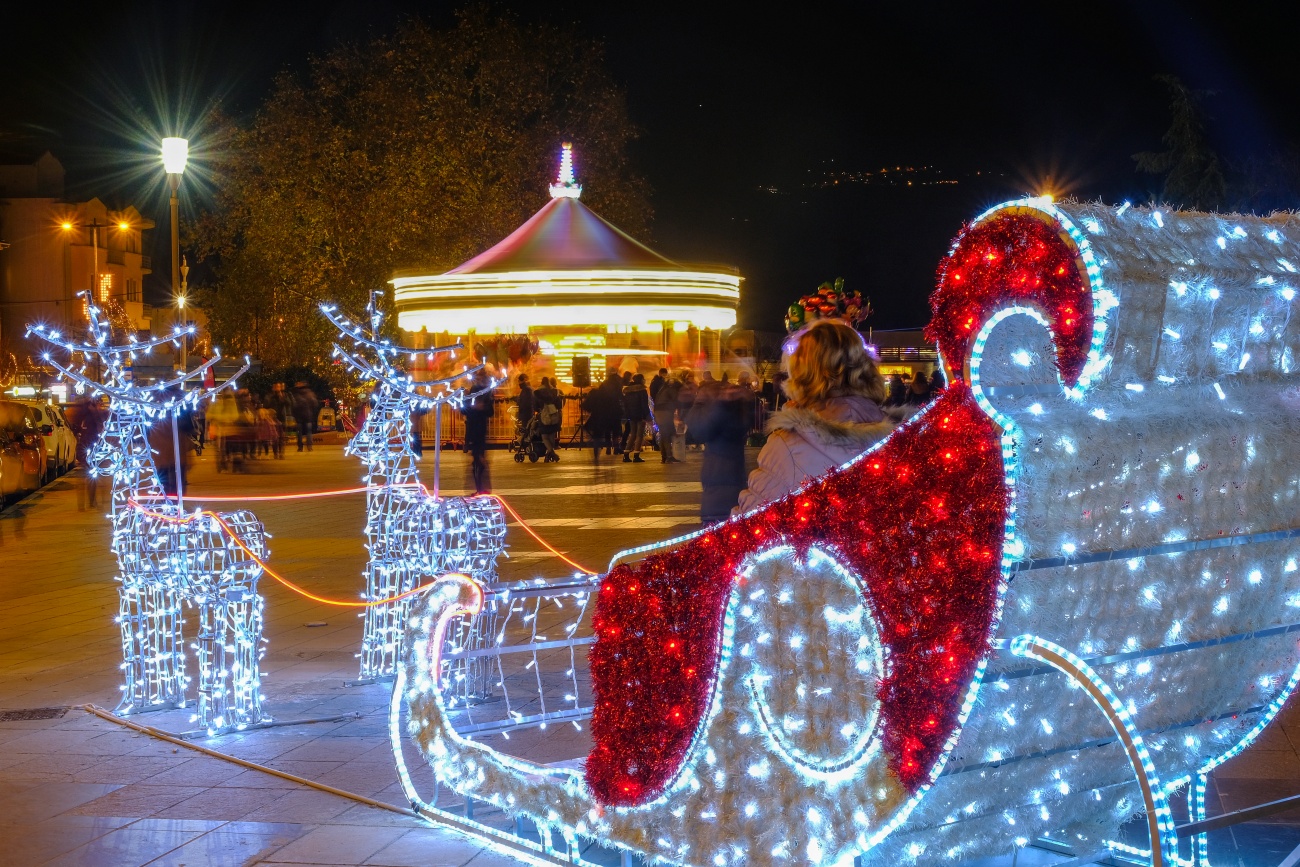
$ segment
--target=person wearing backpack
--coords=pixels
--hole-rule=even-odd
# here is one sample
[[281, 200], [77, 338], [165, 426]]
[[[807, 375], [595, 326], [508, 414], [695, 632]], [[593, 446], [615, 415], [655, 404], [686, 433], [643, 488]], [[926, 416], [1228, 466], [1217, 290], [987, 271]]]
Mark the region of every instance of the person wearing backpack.
[[560, 461], [556, 450], [557, 438], [561, 428], [562, 418], [563, 397], [548, 376], [541, 379], [541, 387], [536, 390], [534, 396], [537, 407], [541, 438], [547, 450], [543, 460], [550, 462]]
[[667, 377], [656, 391], [656, 395], [653, 400], [653, 414], [656, 426], [659, 432], [661, 463], [675, 463], [681, 461], [673, 453], [673, 441], [676, 435], [675, 422], [675, 412], [678, 406], [678, 398], [681, 388], [681, 383], [676, 377]]

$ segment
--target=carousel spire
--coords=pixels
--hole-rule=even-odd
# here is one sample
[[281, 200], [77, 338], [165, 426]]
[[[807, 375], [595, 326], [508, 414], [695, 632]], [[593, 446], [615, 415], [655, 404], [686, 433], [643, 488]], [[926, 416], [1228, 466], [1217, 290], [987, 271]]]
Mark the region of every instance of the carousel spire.
[[572, 143], [565, 142], [562, 146], [562, 152], [557, 182], [549, 187], [551, 198], [579, 198], [583, 187], [575, 181], [572, 158]]

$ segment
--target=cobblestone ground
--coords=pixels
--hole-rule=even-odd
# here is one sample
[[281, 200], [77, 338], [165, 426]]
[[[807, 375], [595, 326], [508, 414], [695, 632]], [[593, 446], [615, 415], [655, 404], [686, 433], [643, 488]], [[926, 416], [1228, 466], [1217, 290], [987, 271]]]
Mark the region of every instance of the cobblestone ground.
[[[88, 506], [83, 478], [74, 473], [0, 515], [0, 711], [54, 707], [55, 718], [0, 721], [0, 861], [7, 864], [170, 865], [450, 865], [514, 863], [474, 838], [170, 744], [90, 715], [81, 705], [111, 707], [117, 702], [121, 648], [113, 618], [119, 609], [102, 490], [97, 508]], [[387, 685], [352, 686], [362, 625], [354, 613], [308, 600], [265, 577], [267, 649], [264, 688], [269, 712], [280, 721], [352, 716], [335, 722], [291, 725], [200, 741], [210, 749], [397, 806], [405, 806], [387, 740]], [[617, 550], [686, 532], [697, 525], [699, 454], [665, 467], [650, 453], [646, 464], [628, 464], [569, 451], [559, 464], [516, 464], [501, 452], [492, 454], [494, 488], [544, 537], [578, 563], [601, 572]], [[320, 596], [354, 600], [362, 587], [364, 497], [250, 503], [272, 536], [270, 562], [281, 572]], [[253, 495], [358, 486], [361, 465], [333, 445], [309, 453], [288, 452], [285, 461], [253, 460], [244, 474], [217, 473], [209, 454], [200, 459], [189, 482], [194, 494]], [[1234, 809], [1300, 792], [1300, 714], [1293, 704], [1257, 745], [1223, 768], [1216, 777], [1210, 812]], [[1299, 810], [1212, 836], [1216, 865], [1277, 865], [1300, 841]], [[501, 574], [505, 580], [563, 576], [573, 571], [514, 524]], [[511, 749], [540, 762], [582, 755], [585, 733], [553, 730], [519, 737]], [[188, 710], [138, 715], [134, 720], [172, 733], [190, 729]], [[463, 454], [446, 454], [441, 481], [450, 493], [464, 486], [468, 472]], [[1026, 851], [1020, 865], [1061, 860]]]

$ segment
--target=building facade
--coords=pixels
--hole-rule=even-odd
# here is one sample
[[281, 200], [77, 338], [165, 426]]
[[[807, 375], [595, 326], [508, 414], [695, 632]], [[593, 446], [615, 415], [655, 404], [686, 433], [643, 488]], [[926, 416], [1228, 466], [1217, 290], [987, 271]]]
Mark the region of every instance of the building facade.
[[24, 337], [28, 323], [45, 322], [73, 334], [86, 324], [86, 298], [77, 294], [86, 291], [122, 326], [147, 332], [150, 324], [143, 294], [143, 278], [152, 271], [150, 260], [143, 252], [143, 233], [155, 227], [132, 206], [112, 210], [96, 197], [84, 202], [67, 202], [64, 197], [64, 168], [48, 151], [33, 162], [0, 166], [0, 350], [21, 359], [32, 349]]

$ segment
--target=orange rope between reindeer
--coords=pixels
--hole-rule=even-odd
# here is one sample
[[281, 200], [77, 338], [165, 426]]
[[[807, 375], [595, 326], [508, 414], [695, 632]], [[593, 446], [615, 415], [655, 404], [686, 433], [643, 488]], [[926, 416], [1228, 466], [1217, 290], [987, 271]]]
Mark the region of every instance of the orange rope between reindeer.
[[[181, 516], [170, 515], [153, 510], [132, 499], [129, 504], [148, 516], [171, 523], [187, 523], [201, 517], [210, 517], [226, 530], [232, 541], [269, 575], [287, 588], [311, 600], [338, 607], [367, 608], [399, 601], [429, 589], [434, 582], [428, 582], [392, 597], [360, 602], [331, 599], [314, 594], [279, 573], [247, 546], [218, 513], [207, 510], [201, 510]], [[366, 492], [369, 488], [354, 488], [331, 491], [296, 494], [240, 497], [203, 497], [190, 495], [192, 499], [207, 501], [278, 500], [317, 498]], [[577, 563], [552, 546], [536, 533], [508, 503], [498, 495], [486, 494], [498, 502], [533, 538], [554, 555], [583, 573], [593, 575], [597, 573]], [[418, 488], [428, 496], [428, 489], [418, 483], [393, 486]]]
[[269, 575], [294, 592], [314, 601], [333, 606], [355, 608], [367, 608], [396, 602], [422, 592], [430, 588], [434, 582], [425, 583], [398, 595], [381, 599], [361, 602], [338, 600], [316, 595], [280, 574], [255, 553], [234, 531], [219, 514], [206, 510], [201, 510], [181, 516], [168, 515], [148, 508], [133, 500], [128, 500], [131, 505], [150, 517], [176, 524], [188, 523], [202, 517], [209, 517], [226, 530], [231, 540]]

